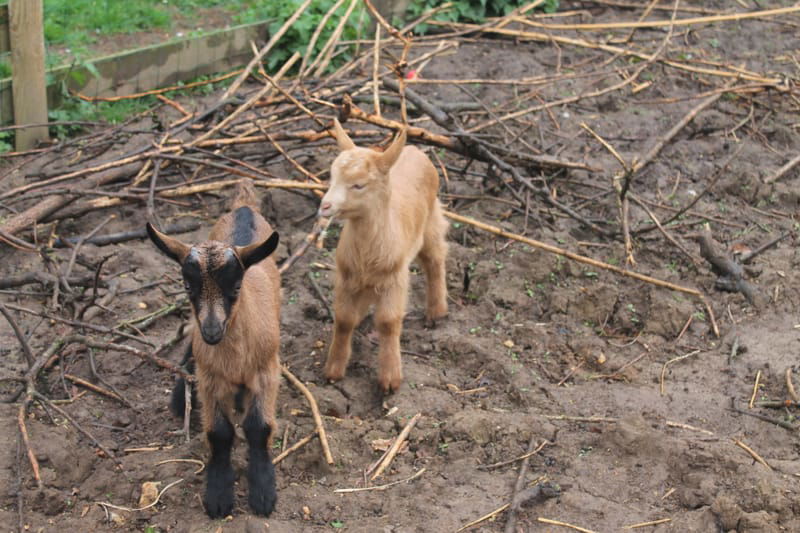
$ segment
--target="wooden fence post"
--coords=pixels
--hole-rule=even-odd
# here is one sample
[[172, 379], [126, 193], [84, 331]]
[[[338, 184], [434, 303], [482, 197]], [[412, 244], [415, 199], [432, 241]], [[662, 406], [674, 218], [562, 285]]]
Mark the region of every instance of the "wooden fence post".
[[[45, 78], [45, 54], [43, 28], [43, 0], [9, 0], [9, 25], [13, 79], [13, 104], [15, 125], [48, 123], [47, 100]], [[16, 150], [26, 150], [32, 148], [38, 142], [48, 140], [48, 126], [31, 127], [16, 131]]]

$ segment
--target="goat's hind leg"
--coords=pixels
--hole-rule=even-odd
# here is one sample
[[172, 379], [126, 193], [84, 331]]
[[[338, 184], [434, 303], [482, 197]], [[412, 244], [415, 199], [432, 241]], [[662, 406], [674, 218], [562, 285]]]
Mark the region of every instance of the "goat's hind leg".
[[230, 515], [233, 509], [234, 497], [234, 471], [231, 464], [231, 451], [235, 434], [234, 427], [219, 405], [211, 398], [208, 402], [204, 396], [203, 401], [203, 423], [211, 450], [211, 456], [207, 469], [207, 482], [204, 502], [207, 513], [211, 518], [220, 518]]
[[448, 311], [445, 264], [448, 246], [445, 239], [447, 228], [447, 223], [443, 216], [440, 204], [437, 200], [431, 214], [423, 238], [423, 245], [419, 253], [418, 257], [426, 277], [426, 318], [429, 323], [433, 323], [437, 320], [447, 315]]
[[274, 409], [277, 392], [277, 379], [272, 383], [267, 377], [259, 380], [259, 385], [250, 402], [242, 426], [248, 442], [249, 450], [248, 466], [249, 504], [253, 512], [258, 515], [267, 516], [273, 511], [277, 498], [275, 475], [273, 463], [269, 453], [270, 441], [275, 429]]

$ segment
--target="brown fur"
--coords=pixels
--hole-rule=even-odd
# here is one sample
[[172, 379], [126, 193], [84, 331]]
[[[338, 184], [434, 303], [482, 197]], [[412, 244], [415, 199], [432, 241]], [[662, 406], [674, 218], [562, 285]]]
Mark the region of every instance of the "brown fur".
[[370, 305], [375, 304], [375, 324], [379, 335], [378, 382], [385, 391], [397, 390], [402, 380], [399, 338], [407, 299], [410, 262], [417, 257], [423, 268], [427, 283], [426, 316], [430, 322], [447, 315], [445, 267], [447, 248], [445, 237], [447, 227], [437, 195], [439, 180], [437, 171], [427, 156], [415, 146], [405, 146], [405, 131], [401, 132], [392, 144], [383, 152], [356, 147], [336, 120], [334, 134], [342, 152], [332, 164], [330, 189], [321, 202], [322, 215], [339, 215], [345, 222], [337, 248], [334, 299], [335, 324], [333, 338], [325, 367], [327, 379], [336, 380], [344, 377], [351, 352], [352, 331], [365, 316]]

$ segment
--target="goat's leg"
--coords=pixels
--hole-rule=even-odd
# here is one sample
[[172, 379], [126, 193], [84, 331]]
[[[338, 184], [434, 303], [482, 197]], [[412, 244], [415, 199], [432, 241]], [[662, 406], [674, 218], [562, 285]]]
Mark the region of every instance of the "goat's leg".
[[408, 288], [408, 269], [404, 268], [397, 277], [397, 282], [384, 292], [377, 303], [375, 313], [375, 323], [379, 338], [378, 369], [378, 382], [385, 393], [395, 391], [399, 388], [403, 377], [402, 372], [400, 346], [400, 336], [402, 328], [402, 322], [405, 311]]
[[234, 427], [220, 406], [209, 394], [202, 395], [203, 424], [211, 450], [211, 457], [207, 467], [207, 483], [204, 501], [207, 513], [212, 518], [220, 518], [230, 515], [233, 509], [234, 497], [234, 473], [231, 463], [231, 450], [235, 436]]
[[329, 380], [334, 381], [342, 379], [345, 375], [352, 349], [352, 337], [353, 331], [363, 318], [370, 304], [369, 298], [363, 291], [353, 294], [344, 289], [337, 278], [334, 290], [334, 327], [333, 336], [324, 370], [325, 377]]
[[429, 218], [423, 237], [423, 245], [418, 255], [419, 260], [422, 266], [426, 279], [426, 317], [429, 322], [433, 322], [438, 319], [446, 316], [448, 310], [446, 280], [446, 273], [445, 264], [448, 246], [445, 239], [447, 228], [447, 223], [443, 216], [439, 202], [437, 201]]
[[[273, 463], [269, 453], [269, 444], [275, 432], [274, 408], [277, 391], [277, 379], [271, 379], [265, 374], [259, 377], [246, 415], [242, 425], [249, 447], [248, 472], [249, 494], [249, 505], [253, 512], [258, 515], [267, 516], [273, 511], [277, 498], [275, 476]], [[275, 371], [276, 378], [278, 371], [276, 366]]]

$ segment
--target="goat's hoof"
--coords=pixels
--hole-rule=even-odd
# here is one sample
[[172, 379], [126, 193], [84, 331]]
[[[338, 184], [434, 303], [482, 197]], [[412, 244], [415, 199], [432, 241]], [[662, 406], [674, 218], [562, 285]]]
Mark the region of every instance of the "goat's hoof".
[[443, 306], [442, 308], [438, 308], [433, 310], [429, 310], [426, 314], [426, 318], [425, 325], [428, 328], [435, 328], [440, 320], [444, 319], [447, 316], [448, 312], [447, 306]]
[[204, 501], [207, 513], [210, 518], [223, 518], [232, 514], [234, 502], [234, 473], [231, 467], [227, 469], [214, 471], [209, 470], [209, 474]]
[[324, 375], [326, 379], [330, 382], [335, 382], [340, 380], [344, 378], [346, 369], [341, 365], [330, 364], [326, 364], [324, 371]]
[[389, 395], [397, 391], [402, 383], [402, 376], [388, 377], [379, 377], [379, 385], [384, 395]]
[[249, 493], [249, 505], [254, 514], [266, 517], [270, 515], [274, 509], [277, 500], [277, 496], [274, 484], [272, 486], [266, 489], [251, 487]]
[[222, 518], [232, 515], [234, 498], [233, 485], [229, 487], [222, 487], [219, 491], [215, 490], [207, 489], [205, 500], [206, 511], [209, 517], [213, 519]]

